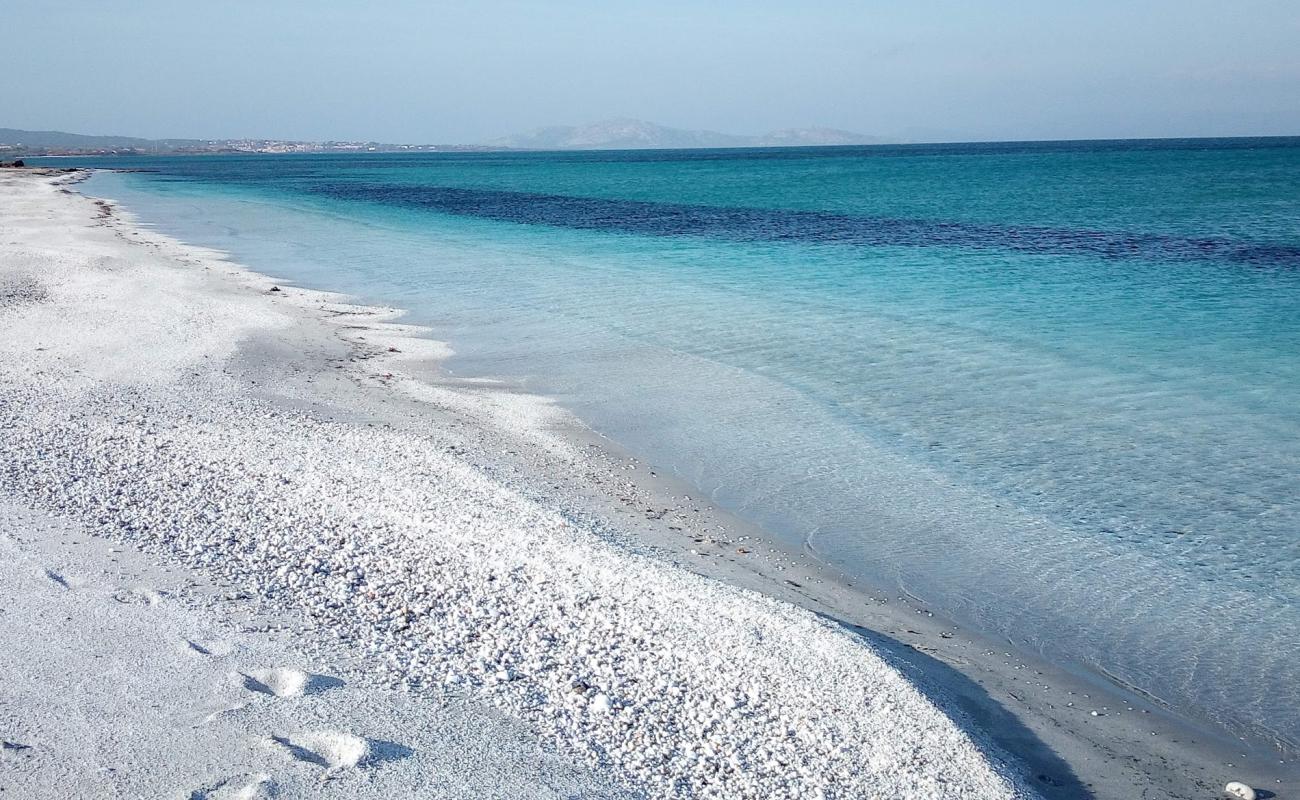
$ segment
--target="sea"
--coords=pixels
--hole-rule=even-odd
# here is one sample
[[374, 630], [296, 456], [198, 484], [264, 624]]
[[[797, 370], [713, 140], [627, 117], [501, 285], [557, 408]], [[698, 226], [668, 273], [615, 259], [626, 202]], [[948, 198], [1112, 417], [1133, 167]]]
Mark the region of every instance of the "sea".
[[501, 379], [553, 398], [592, 428], [779, 538], [870, 586], [909, 594], [947, 617], [1058, 663], [1132, 689], [1227, 736], [1300, 753], [1300, 137], [659, 151], [186, 156], [72, 159], [76, 164], [134, 171], [97, 173], [85, 190], [115, 199], [147, 223], [275, 277], [403, 308], [456, 351], [444, 366], [457, 376]]

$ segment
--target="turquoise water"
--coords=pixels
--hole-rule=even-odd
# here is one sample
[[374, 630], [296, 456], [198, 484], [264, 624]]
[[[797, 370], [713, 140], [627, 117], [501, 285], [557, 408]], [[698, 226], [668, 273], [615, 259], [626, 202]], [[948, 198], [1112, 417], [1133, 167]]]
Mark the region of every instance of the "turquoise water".
[[90, 185], [170, 233], [224, 250], [262, 272], [407, 308], [458, 351], [447, 367], [458, 374], [509, 378], [557, 398], [596, 428], [742, 514], [862, 579], [912, 592], [940, 611], [1066, 664], [1109, 674], [1196, 718], [1294, 750], [1300, 740], [1300, 192], [1300, 139], [610, 153], [180, 158], [100, 162], [154, 171], [96, 176]]

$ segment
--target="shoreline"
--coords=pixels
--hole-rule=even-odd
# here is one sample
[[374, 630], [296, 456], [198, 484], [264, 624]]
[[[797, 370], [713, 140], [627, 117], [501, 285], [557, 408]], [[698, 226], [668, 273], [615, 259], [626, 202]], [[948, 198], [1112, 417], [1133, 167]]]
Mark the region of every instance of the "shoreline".
[[[625, 507], [612, 510], [632, 536], [622, 541], [697, 574], [765, 594], [808, 610], [854, 633], [875, 647], [948, 714], [988, 736], [1017, 762], [1020, 776], [1043, 798], [1117, 798], [1143, 788], [1168, 798], [1218, 797], [1230, 774], [1267, 794], [1300, 783], [1296, 762], [1262, 751], [1263, 744], [1242, 748], [1226, 733], [1185, 717], [1138, 690], [1085, 667], [1074, 668], [1045, 660], [1010, 640], [997, 640], [934, 611], [920, 598], [879, 587], [840, 572], [805, 549], [797, 551], [754, 524], [696, 495], [689, 483], [639, 459], [612, 440], [570, 419], [560, 435], [583, 446], [594, 448], [606, 470], [604, 492], [587, 499], [598, 506], [615, 498]], [[533, 466], [530, 481], [555, 490], [555, 474]], [[428, 381], [448, 380], [435, 363], [414, 371]], [[703, 538], [691, 529], [716, 532]], [[583, 488], [575, 488], [569, 498], [581, 496]]]
[[[689, 488], [641, 463], [539, 398], [512, 394], [497, 385], [450, 380], [437, 366], [446, 346], [420, 338], [420, 329], [390, 323], [398, 312], [349, 307], [310, 290], [282, 287], [273, 301], [294, 300], [300, 309], [289, 325], [325, 331], [333, 322], [308, 319], [313, 314], [355, 319], [357, 326], [333, 327], [334, 342], [321, 342], [309, 357], [285, 347], [282, 336], [261, 331], [229, 358], [229, 379], [279, 407], [323, 413], [344, 411], [349, 424], [411, 434], [427, 428], [432, 419], [456, 429], [454, 448], [467, 464], [535, 502], [555, 506], [566, 519], [577, 520], [624, 548], [645, 553], [693, 572], [803, 608], [861, 637], [972, 736], [990, 736], [993, 756], [1005, 749], [1028, 765], [1020, 778], [1046, 797], [1122, 796], [1141, 786], [1168, 796], [1203, 796], [1238, 778], [1268, 789], [1278, 780], [1261, 760], [1227, 762], [1226, 742], [1188, 744], [1189, 728], [1157, 708], [1117, 690], [1112, 696], [1124, 706], [1096, 705], [1105, 688], [964, 632], [903, 598], [889, 598], [846, 582], [804, 554], [781, 549], [756, 529], [708, 503], [686, 497]], [[115, 228], [118, 238], [229, 268], [242, 286], [226, 286], [229, 293], [266, 293], [270, 280], [135, 225], [103, 204], [101, 224]], [[521, 421], [513, 431], [492, 430], [504, 417]]]

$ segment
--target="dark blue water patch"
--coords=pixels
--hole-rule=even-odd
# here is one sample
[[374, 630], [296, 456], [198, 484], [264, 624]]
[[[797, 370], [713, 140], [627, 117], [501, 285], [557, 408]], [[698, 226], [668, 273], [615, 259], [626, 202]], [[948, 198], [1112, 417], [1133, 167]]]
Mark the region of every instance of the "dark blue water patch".
[[335, 199], [379, 203], [520, 224], [654, 236], [694, 236], [737, 241], [814, 243], [866, 247], [942, 247], [1006, 251], [1022, 254], [1172, 261], [1222, 261], [1255, 266], [1292, 268], [1300, 266], [1300, 246], [1251, 242], [1221, 237], [1196, 238], [1154, 233], [1140, 233], [951, 221], [858, 216], [816, 211], [697, 205], [464, 188], [351, 183], [312, 185], [309, 190]]

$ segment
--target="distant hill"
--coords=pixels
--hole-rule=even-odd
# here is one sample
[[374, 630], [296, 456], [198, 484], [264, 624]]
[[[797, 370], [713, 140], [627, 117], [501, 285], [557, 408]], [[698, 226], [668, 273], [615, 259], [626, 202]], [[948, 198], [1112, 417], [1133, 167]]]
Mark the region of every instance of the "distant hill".
[[492, 141], [492, 145], [528, 149], [613, 149], [729, 147], [746, 146], [747, 138], [710, 131], [674, 129], [639, 120], [629, 119], [613, 119], [584, 125], [546, 127]]
[[16, 129], [0, 128], [0, 148], [21, 149], [29, 151], [51, 150], [84, 150], [88, 151], [115, 150], [162, 151], [197, 147], [207, 143], [200, 140], [151, 140], [137, 137], [85, 135], [55, 131], [32, 131]]
[[847, 131], [823, 127], [812, 127], [808, 128], [786, 129], [771, 132], [758, 138], [761, 146], [822, 146], [880, 144], [894, 143], [898, 140], [860, 134]]
[[490, 148], [474, 145], [391, 144], [369, 141], [333, 141], [319, 142], [273, 139], [148, 139], [136, 137], [83, 135], [56, 131], [36, 131], [0, 128], [0, 153], [7, 156], [24, 155], [88, 155], [187, 154], [218, 153], [261, 153], [265, 154], [300, 153], [422, 152], [443, 151], [478, 151]]
[[882, 138], [827, 128], [784, 129], [759, 136], [736, 135], [704, 130], [691, 130], [671, 128], [640, 120], [621, 118], [582, 125], [547, 127], [490, 141], [489, 146], [541, 150], [598, 149], [660, 149], [875, 144], [888, 142]]

